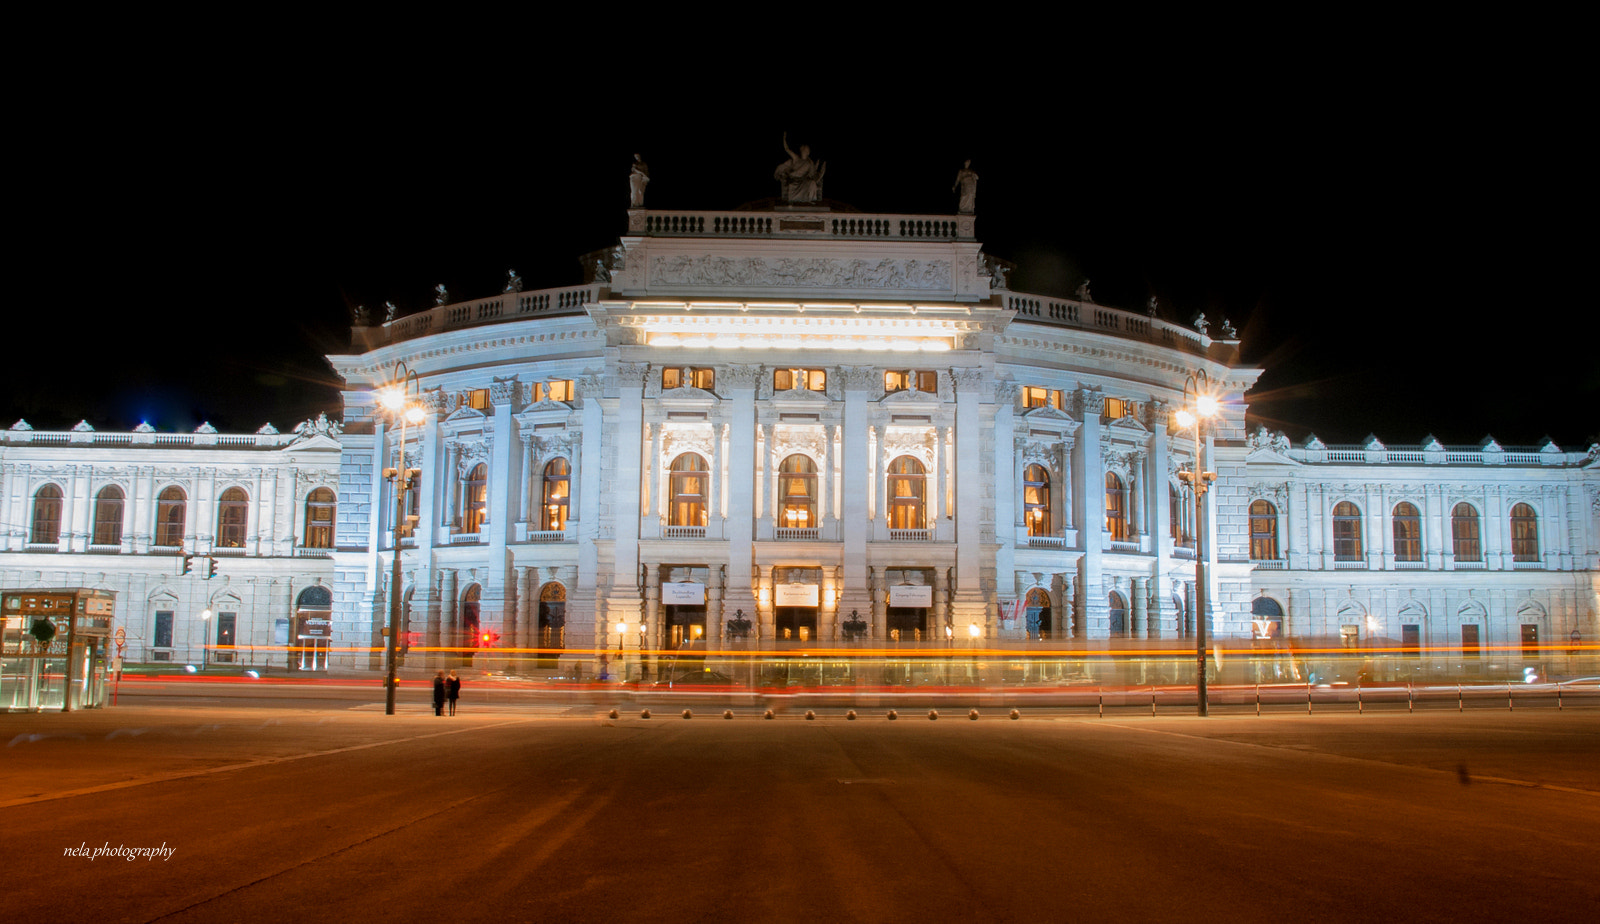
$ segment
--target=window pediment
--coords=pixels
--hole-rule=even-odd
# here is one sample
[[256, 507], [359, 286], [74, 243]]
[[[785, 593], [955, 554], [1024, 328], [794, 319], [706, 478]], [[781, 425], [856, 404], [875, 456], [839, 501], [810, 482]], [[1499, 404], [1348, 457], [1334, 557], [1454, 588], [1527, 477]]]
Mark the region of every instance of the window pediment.
[[911, 406], [934, 407], [941, 403], [939, 396], [934, 393], [906, 389], [888, 393], [879, 403], [885, 406]]
[[446, 423], [465, 421], [481, 420], [486, 419], [487, 415], [482, 412], [471, 407], [468, 405], [464, 404], [455, 411], [448, 415], [445, 419]]

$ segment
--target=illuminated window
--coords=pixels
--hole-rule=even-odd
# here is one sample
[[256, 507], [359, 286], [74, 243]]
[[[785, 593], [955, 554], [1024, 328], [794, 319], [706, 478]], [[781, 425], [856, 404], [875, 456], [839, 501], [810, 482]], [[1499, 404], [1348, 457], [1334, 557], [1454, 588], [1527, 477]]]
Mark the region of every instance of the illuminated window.
[[34, 514], [30, 542], [41, 544], [54, 544], [59, 542], [62, 507], [62, 490], [54, 484], [45, 484], [35, 494]]
[[816, 369], [779, 369], [774, 371], [774, 391], [784, 391], [797, 389], [823, 392], [826, 388], [826, 374], [824, 370]]
[[186, 494], [180, 487], [172, 486], [165, 489], [158, 495], [156, 528], [154, 546], [168, 548], [181, 547], [184, 535], [186, 515]]
[[485, 463], [477, 463], [469, 472], [462, 485], [463, 508], [462, 523], [462, 533], [479, 533], [486, 518], [487, 484], [487, 469]]
[[677, 457], [672, 464], [670, 478], [669, 526], [706, 527], [708, 519], [707, 501], [709, 488], [709, 473], [704, 459], [696, 453], [686, 453]]
[[1512, 531], [1512, 544], [1513, 562], [1534, 562], [1539, 560], [1539, 548], [1537, 515], [1531, 507], [1524, 503], [1518, 503], [1510, 510], [1510, 519]]
[[1175, 545], [1182, 548], [1192, 548], [1194, 544], [1194, 524], [1193, 495], [1191, 490], [1169, 483], [1169, 528], [1171, 537]]
[[305, 507], [304, 547], [308, 548], [333, 549], [333, 537], [336, 508], [336, 496], [330, 488], [318, 488], [308, 495]]
[[1394, 553], [1396, 561], [1411, 562], [1421, 562], [1421, 523], [1419, 511], [1413, 504], [1402, 502], [1394, 507], [1393, 518]]
[[468, 392], [468, 403], [471, 408], [481, 411], [491, 411], [490, 393], [488, 389], [476, 389]]
[[713, 368], [695, 367], [684, 367], [680, 368], [663, 368], [662, 373], [662, 388], [665, 390], [683, 387], [692, 387], [709, 391], [714, 390], [715, 373]]
[[813, 527], [817, 525], [816, 499], [816, 467], [812, 459], [802, 454], [793, 454], [784, 459], [780, 467], [778, 479], [778, 495], [781, 506], [779, 526], [794, 528]]
[[1333, 541], [1336, 561], [1362, 561], [1363, 557], [1361, 511], [1355, 504], [1345, 501], [1336, 505], [1333, 510]]
[[925, 468], [920, 461], [910, 456], [899, 456], [888, 467], [889, 528], [894, 529], [925, 529]]
[[574, 400], [574, 385], [572, 380], [556, 380], [554, 381], [535, 383], [535, 401], [547, 401], [569, 402]]
[[1127, 517], [1127, 493], [1124, 483], [1115, 473], [1106, 472], [1105, 481], [1106, 527], [1113, 542], [1128, 542], [1130, 532]]
[[884, 373], [885, 392], [895, 392], [905, 390], [913, 390], [930, 393], [938, 393], [937, 371], [927, 370], [891, 370]]
[[244, 548], [248, 512], [248, 495], [240, 488], [235, 487], [225, 490], [219, 499], [216, 546], [220, 548]]
[[1277, 512], [1273, 504], [1264, 500], [1256, 500], [1250, 505], [1249, 512], [1250, 544], [1250, 559], [1261, 561], [1276, 560], [1278, 556], [1277, 523]]
[[1047, 389], [1033, 386], [1023, 386], [1022, 391], [1023, 408], [1032, 408], [1048, 406], [1058, 410], [1062, 409], [1062, 394], [1060, 390]]
[[1459, 503], [1453, 508], [1451, 518], [1453, 553], [1455, 560], [1461, 562], [1482, 562], [1482, 551], [1479, 516], [1477, 511], [1471, 504]]
[[1105, 403], [1104, 418], [1108, 420], [1136, 416], [1137, 406], [1134, 402], [1124, 399], [1107, 397]]
[[1028, 536], [1048, 536], [1052, 534], [1053, 526], [1051, 518], [1050, 480], [1047, 470], [1041, 465], [1033, 464], [1026, 467], [1024, 474], [1024, 515]]
[[125, 495], [119, 486], [107, 486], [97, 494], [95, 509], [95, 522], [93, 544], [104, 546], [119, 546], [122, 540]]
[[543, 501], [541, 526], [542, 530], [557, 531], [564, 529], [569, 515], [570, 473], [569, 463], [563, 458], [557, 458], [546, 464], [543, 473]]

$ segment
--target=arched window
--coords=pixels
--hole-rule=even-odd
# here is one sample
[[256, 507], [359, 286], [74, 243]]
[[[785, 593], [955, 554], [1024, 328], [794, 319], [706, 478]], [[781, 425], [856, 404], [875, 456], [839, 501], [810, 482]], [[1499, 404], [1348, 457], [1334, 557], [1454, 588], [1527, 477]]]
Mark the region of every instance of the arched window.
[[216, 546], [220, 548], [244, 548], [248, 514], [248, 494], [242, 489], [235, 486], [224, 491], [219, 500], [218, 511]]
[[305, 508], [304, 548], [331, 549], [334, 545], [334, 533], [336, 506], [336, 496], [332, 490], [324, 487], [313, 490], [307, 497]]
[[1253, 600], [1251, 612], [1253, 617], [1257, 619], [1282, 619], [1282, 610], [1280, 604], [1271, 598], [1265, 597], [1258, 597]]
[[925, 469], [920, 461], [910, 456], [901, 456], [892, 461], [888, 469], [889, 525], [890, 529], [925, 529]]
[[1511, 508], [1510, 519], [1512, 534], [1512, 550], [1514, 562], [1539, 562], [1539, 546], [1537, 516], [1534, 510], [1528, 504], [1518, 503]]
[[1403, 562], [1418, 562], [1422, 560], [1421, 522], [1419, 509], [1409, 502], [1401, 502], [1395, 506], [1392, 516], [1395, 560]]
[[1453, 508], [1451, 516], [1452, 539], [1454, 559], [1459, 562], [1482, 562], [1482, 548], [1480, 526], [1478, 511], [1469, 503], [1459, 503]]
[[462, 533], [474, 534], [479, 532], [486, 518], [487, 484], [487, 467], [485, 463], [478, 463], [470, 469], [462, 487], [463, 499]]
[[101, 489], [96, 498], [93, 544], [99, 546], [120, 546], [122, 541], [125, 494], [120, 487], [113, 485]]
[[568, 461], [564, 458], [556, 458], [548, 463], [543, 469], [543, 500], [541, 518], [541, 529], [549, 531], [564, 531], [569, 514], [570, 481], [571, 471]]
[[1109, 596], [1109, 611], [1110, 635], [1114, 637], [1125, 636], [1128, 630], [1126, 604], [1124, 599], [1119, 593], [1113, 592]]
[[777, 495], [781, 506], [778, 525], [787, 528], [804, 528], [817, 526], [816, 466], [812, 459], [802, 454], [792, 454], [784, 459], [779, 470]]
[[461, 598], [460, 625], [463, 638], [462, 647], [479, 647], [484, 643], [480, 636], [481, 586], [474, 583], [464, 591]]
[[1363, 561], [1361, 510], [1351, 502], [1345, 501], [1337, 504], [1333, 510], [1333, 542], [1336, 561]]
[[1106, 527], [1111, 536], [1112, 541], [1119, 542], [1128, 541], [1129, 529], [1127, 518], [1127, 491], [1121, 478], [1113, 472], [1107, 472], [1105, 477]]
[[685, 527], [706, 527], [708, 519], [709, 474], [705, 460], [696, 453], [684, 453], [673, 460], [670, 477], [670, 494], [669, 525]]
[[1252, 502], [1249, 508], [1250, 556], [1252, 560], [1267, 561], [1278, 559], [1277, 511], [1274, 505], [1267, 501], [1258, 499]]
[[38, 489], [35, 496], [33, 523], [29, 542], [39, 544], [57, 544], [60, 538], [60, 524], [62, 512], [62, 490], [54, 484], [46, 484]]
[[1048, 471], [1041, 465], [1033, 464], [1026, 467], [1024, 474], [1024, 515], [1028, 536], [1051, 536], [1054, 528], [1051, 516], [1051, 487]]
[[181, 547], [185, 531], [186, 511], [186, 493], [178, 486], [170, 486], [159, 493], [157, 501], [157, 516], [154, 545], [158, 547], [171, 548]]
[[1175, 546], [1185, 548], [1194, 548], [1194, 516], [1192, 490], [1169, 483], [1169, 524], [1170, 534]]

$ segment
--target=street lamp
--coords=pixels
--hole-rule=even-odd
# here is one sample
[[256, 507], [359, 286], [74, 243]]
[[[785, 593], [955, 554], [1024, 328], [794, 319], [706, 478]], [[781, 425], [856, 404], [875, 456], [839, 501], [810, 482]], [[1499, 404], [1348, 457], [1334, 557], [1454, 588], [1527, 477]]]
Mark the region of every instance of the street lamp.
[[[392, 564], [390, 590], [390, 615], [386, 646], [387, 675], [386, 688], [386, 715], [394, 715], [396, 710], [398, 639], [402, 608], [401, 591], [401, 525], [405, 517], [405, 500], [407, 491], [414, 487], [420, 470], [406, 467], [405, 456], [406, 432], [409, 425], [421, 423], [425, 416], [424, 409], [412, 398], [420, 392], [420, 383], [416, 375], [402, 362], [396, 362], [392, 381], [378, 392], [379, 403], [400, 422], [400, 435], [396, 448], [397, 458], [395, 467], [385, 469], [383, 475], [391, 483], [395, 501], [392, 529]], [[414, 383], [417, 387], [416, 394], [411, 390]]]
[[1185, 406], [1175, 414], [1180, 427], [1194, 429], [1195, 453], [1193, 470], [1178, 473], [1181, 482], [1192, 486], [1195, 504], [1196, 634], [1197, 690], [1197, 716], [1208, 716], [1208, 701], [1206, 680], [1207, 636], [1206, 608], [1207, 590], [1204, 503], [1204, 496], [1216, 476], [1215, 472], [1205, 470], [1204, 457], [1206, 420], [1218, 415], [1220, 409], [1210, 380], [1203, 369], [1186, 377], [1183, 395]]

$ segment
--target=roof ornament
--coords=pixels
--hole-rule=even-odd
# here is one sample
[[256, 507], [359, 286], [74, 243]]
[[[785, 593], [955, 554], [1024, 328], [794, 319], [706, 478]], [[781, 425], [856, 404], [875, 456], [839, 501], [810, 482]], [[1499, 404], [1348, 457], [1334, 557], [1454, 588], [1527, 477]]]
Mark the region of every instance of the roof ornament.
[[630, 196], [630, 208], [636, 209], [644, 207], [644, 202], [646, 187], [650, 181], [648, 165], [643, 161], [641, 153], [634, 153], [634, 161], [630, 168], [629, 182]]
[[384, 306], [385, 308], [385, 323], [393, 322], [396, 318], [399, 310], [397, 306], [391, 301], [386, 301]]
[[787, 204], [815, 203], [822, 198], [823, 181], [826, 170], [826, 162], [817, 162], [811, 158], [809, 145], [801, 145], [798, 155], [788, 147], [786, 131], [783, 135], [783, 146], [790, 159], [776, 168], [773, 176], [780, 184], [781, 196]]
[[435, 286], [435, 306], [443, 306], [449, 303], [449, 294], [445, 284], [440, 283]]
[[975, 171], [970, 169], [971, 159], [966, 159], [962, 168], [956, 176], [955, 182], [952, 188], [952, 192], [959, 190], [958, 214], [968, 215], [975, 214], [976, 186], [979, 178]]
[[1209, 336], [1209, 323], [1203, 312], [1196, 314], [1192, 321], [1194, 328], [1203, 336]]
[[516, 293], [522, 291], [524, 285], [522, 277], [513, 269], [507, 269], [508, 277], [504, 291], [506, 293]]
[[342, 431], [342, 425], [328, 419], [325, 413], [320, 413], [315, 420], [308, 419], [295, 426], [294, 432], [298, 438], [306, 438], [319, 435], [337, 439]]
[[366, 327], [371, 325], [371, 312], [363, 305], [357, 305], [352, 310], [352, 326], [361, 327]]
[[1080, 302], [1093, 304], [1094, 302], [1090, 289], [1091, 280], [1086, 278], [1080, 285], [1076, 291], [1074, 298]]

